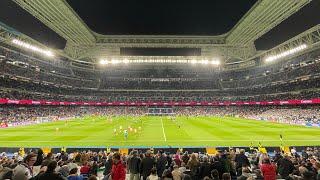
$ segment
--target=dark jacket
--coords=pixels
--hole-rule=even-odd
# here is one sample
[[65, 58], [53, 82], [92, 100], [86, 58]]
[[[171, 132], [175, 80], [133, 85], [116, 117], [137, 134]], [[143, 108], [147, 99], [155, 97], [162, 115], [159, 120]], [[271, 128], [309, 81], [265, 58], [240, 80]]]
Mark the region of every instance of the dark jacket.
[[112, 165], [112, 159], [110, 159], [106, 161], [105, 164], [105, 169], [103, 173], [104, 175], [108, 175], [111, 171]]
[[165, 169], [166, 169], [167, 159], [165, 156], [161, 155], [157, 160], [156, 164], [157, 172], [158, 176], [161, 177], [162, 177], [162, 175]]
[[150, 175], [151, 171], [151, 170], [154, 166], [155, 162], [153, 158], [151, 157], [146, 157], [142, 159], [140, 167], [140, 171], [144, 178], [145, 177], [146, 177]]
[[277, 168], [278, 166], [278, 171], [282, 178], [285, 178], [289, 176], [290, 173], [291, 175], [292, 171], [293, 173], [294, 167], [293, 163], [289, 160], [285, 158], [283, 158], [279, 160], [277, 164], [278, 165]]
[[210, 177], [211, 173], [212, 169], [213, 171], [213, 167], [210, 163], [206, 162], [202, 162], [204, 163], [201, 163], [199, 172], [199, 176], [200, 178], [204, 178], [206, 176]]
[[141, 162], [140, 158], [136, 156], [133, 156], [129, 158], [128, 162], [128, 166], [130, 173], [137, 174], [138, 174], [140, 170], [140, 166]]
[[243, 154], [237, 154], [235, 158], [236, 166], [237, 170], [239, 168], [241, 168], [245, 165], [250, 165], [248, 158]]
[[65, 180], [65, 178], [63, 178], [60, 174], [53, 172], [45, 172], [35, 178], [37, 180]]

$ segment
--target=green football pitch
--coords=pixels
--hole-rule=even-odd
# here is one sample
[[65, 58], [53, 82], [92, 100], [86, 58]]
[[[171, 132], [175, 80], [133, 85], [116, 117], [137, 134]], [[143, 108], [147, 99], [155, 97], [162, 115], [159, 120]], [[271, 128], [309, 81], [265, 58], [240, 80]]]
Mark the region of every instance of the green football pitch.
[[[320, 128], [291, 125], [229, 117], [177, 117], [141, 116], [137, 117], [129, 116], [110, 117], [94, 116], [79, 118], [66, 121], [60, 121], [20, 127], [13, 127], [4, 129], [0, 129], [0, 147], [99, 147], [103, 148], [108, 147], [206, 147], [237, 146], [258, 146], [259, 141], [264, 146], [278, 146], [281, 144], [280, 139], [280, 133], [283, 137], [283, 144], [289, 146], [315, 146], [320, 145]], [[124, 129], [128, 129], [128, 136], [126, 140], [124, 133]]]

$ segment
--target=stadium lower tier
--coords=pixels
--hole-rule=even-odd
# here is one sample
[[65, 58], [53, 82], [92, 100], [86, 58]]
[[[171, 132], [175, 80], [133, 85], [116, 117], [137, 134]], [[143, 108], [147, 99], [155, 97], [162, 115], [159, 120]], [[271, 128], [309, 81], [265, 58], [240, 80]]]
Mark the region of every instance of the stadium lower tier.
[[0, 147], [59, 147], [63, 146], [74, 147], [199, 147], [222, 146], [244, 146], [257, 145], [261, 143], [265, 146], [278, 146], [282, 145], [295, 146], [316, 146], [320, 145], [320, 117], [319, 106], [255, 106], [197, 107], [167, 107], [164, 113], [170, 112], [172, 116], [150, 116], [146, 114], [162, 112], [163, 108], [135, 107], [116, 107], [60, 106], [56, 107], [50, 106], [7, 106], [1, 105], [0, 110], [1, 131]]

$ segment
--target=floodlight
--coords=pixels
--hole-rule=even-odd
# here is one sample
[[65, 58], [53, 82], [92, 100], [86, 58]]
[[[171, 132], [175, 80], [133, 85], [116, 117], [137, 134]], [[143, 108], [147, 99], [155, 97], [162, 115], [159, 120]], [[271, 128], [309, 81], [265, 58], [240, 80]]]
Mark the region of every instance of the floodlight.
[[111, 62], [112, 64], [116, 64], [120, 63], [120, 61], [115, 59], [112, 59]]
[[211, 63], [213, 65], [220, 65], [222, 63], [218, 60], [212, 60]]
[[197, 62], [198, 61], [194, 59], [190, 61], [191, 63], [192, 64], [196, 64]]
[[100, 60], [100, 62], [98, 62], [102, 65], [104, 65], [108, 64], [108, 61], [106, 60], [102, 60], [104, 59]]
[[13, 39], [12, 42], [12, 43], [27, 49], [29, 49], [33, 51], [38, 52], [50, 57], [53, 57], [54, 55], [51, 51], [42, 49], [42, 48], [37, 47], [25, 42], [21, 41], [17, 39]]
[[123, 63], [128, 64], [129, 62], [129, 60], [128, 59], [124, 59], [123, 62]]
[[287, 51], [285, 51], [279, 54], [272, 56], [267, 57], [265, 60], [266, 62], [270, 62], [284, 57], [294, 54], [307, 48], [307, 45], [305, 44], [303, 44], [295, 48], [291, 49]]

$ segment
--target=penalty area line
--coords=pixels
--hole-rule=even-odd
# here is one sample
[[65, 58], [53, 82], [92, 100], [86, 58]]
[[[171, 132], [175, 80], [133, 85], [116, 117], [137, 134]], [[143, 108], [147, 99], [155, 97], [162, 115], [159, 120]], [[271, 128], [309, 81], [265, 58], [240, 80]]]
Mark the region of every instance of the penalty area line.
[[164, 140], [167, 141], [164, 129], [163, 122], [162, 118], [161, 117], [161, 122], [163, 134]]

